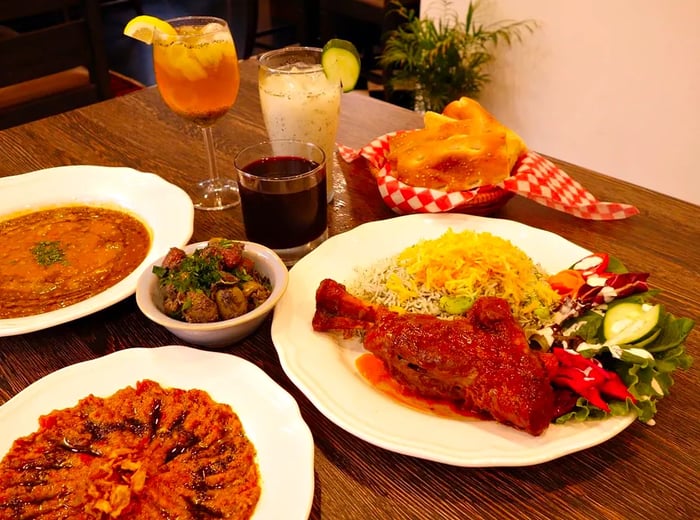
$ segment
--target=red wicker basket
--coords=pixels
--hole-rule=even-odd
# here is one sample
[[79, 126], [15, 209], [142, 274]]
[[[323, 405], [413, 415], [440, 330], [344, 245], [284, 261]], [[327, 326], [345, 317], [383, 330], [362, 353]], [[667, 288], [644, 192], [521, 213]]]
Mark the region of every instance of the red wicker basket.
[[[387, 171], [389, 167], [385, 161], [379, 161], [383, 164], [382, 168], [377, 168], [371, 161], [369, 168], [376, 179], [384, 201], [392, 210], [399, 214], [447, 212], [469, 214], [481, 216], [489, 216], [500, 210], [515, 194], [497, 186], [482, 186], [470, 191], [455, 193], [459, 202], [455, 204], [452, 198], [450, 203], [440, 204], [440, 199], [448, 200], [450, 194], [430, 189], [430, 196], [425, 196], [426, 188], [417, 188], [404, 184], [392, 177], [391, 173]], [[386, 194], [387, 178], [391, 183], [400, 185], [400, 189], [393, 188], [394, 192], [401, 193], [400, 197], [391, 196]], [[419, 199], [425, 203], [409, 206], [405, 203], [406, 199]], [[423, 195], [419, 195], [422, 191]]]
[[350, 162], [362, 157], [366, 159], [375, 178], [381, 197], [388, 206], [397, 214], [420, 213], [455, 212], [484, 216], [497, 212], [517, 193], [547, 207], [589, 220], [615, 220], [627, 218], [640, 213], [637, 208], [629, 204], [600, 201], [591, 193], [552, 162], [534, 151], [529, 151], [519, 159], [508, 178], [500, 185], [483, 186], [469, 191], [451, 193], [408, 186], [392, 176], [386, 158], [389, 147], [389, 137], [394, 134], [387, 134], [377, 138], [359, 150], [340, 145], [339, 151], [344, 160]]
[[481, 188], [476, 196], [463, 205], [455, 207], [451, 212], [456, 212], [481, 216], [488, 216], [497, 212], [514, 196], [514, 193], [495, 186], [486, 186]]
[[391, 167], [387, 159], [389, 148], [389, 139], [394, 133], [378, 137], [369, 144], [358, 151], [341, 146], [341, 153], [348, 161], [360, 156], [368, 160], [370, 170], [376, 179], [381, 196], [387, 205], [397, 214], [420, 213], [454, 212], [485, 216], [490, 215], [498, 211], [513, 197], [514, 193], [495, 185], [483, 186], [468, 191], [452, 193], [407, 185], [398, 180], [390, 171]]

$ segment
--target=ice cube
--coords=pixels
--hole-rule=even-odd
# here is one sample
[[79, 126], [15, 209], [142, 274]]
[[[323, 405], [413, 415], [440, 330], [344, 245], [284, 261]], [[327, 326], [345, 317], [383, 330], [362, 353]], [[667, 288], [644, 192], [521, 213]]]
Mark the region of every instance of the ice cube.
[[198, 43], [209, 43], [222, 41], [229, 42], [234, 42], [230, 33], [223, 24], [212, 22], [203, 27], [198, 34], [199, 36], [196, 41]]
[[172, 67], [178, 70], [187, 80], [194, 81], [206, 78], [207, 73], [200, 62], [197, 59], [193, 49], [190, 49], [179, 43], [177, 43], [168, 47], [168, 61]]
[[223, 31], [225, 30], [223, 25], [219, 23], [215, 22], [211, 22], [203, 27], [201, 31], [204, 34], [210, 34], [218, 32]]

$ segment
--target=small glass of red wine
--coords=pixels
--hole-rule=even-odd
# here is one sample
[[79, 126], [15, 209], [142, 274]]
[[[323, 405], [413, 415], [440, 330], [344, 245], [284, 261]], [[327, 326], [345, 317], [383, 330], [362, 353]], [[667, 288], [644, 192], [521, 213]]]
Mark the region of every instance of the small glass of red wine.
[[248, 240], [262, 244], [274, 250], [288, 266], [292, 266], [302, 257], [311, 251], [327, 238], [326, 159], [323, 150], [314, 144], [295, 140], [272, 140], [250, 146], [240, 151], [235, 158], [234, 165], [237, 173], [245, 231]]

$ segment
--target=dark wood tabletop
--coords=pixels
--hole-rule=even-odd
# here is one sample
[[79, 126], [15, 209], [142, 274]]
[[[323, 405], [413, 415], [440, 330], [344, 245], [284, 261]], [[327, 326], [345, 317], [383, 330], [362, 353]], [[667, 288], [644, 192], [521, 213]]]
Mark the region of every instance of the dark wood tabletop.
[[[315, 439], [315, 492], [310, 519], [501, 519], [506, 518], [555, 519], [687, 519], [700, 518], [700, 405], [699, 362], [688, 370], [677, 370], [670, 395], [659, 402], [655, 427], [636, 421], [621, 433], [600, 445], [545, 463], [528, 467], [462, 468], [397, 454], [374, 446], [344, 431], [320, 413], [284, 374], [270, 337], [270, 319], [251, 338], [224, 350], [255, 363], [295, 397]], [[207, 163], [200, 131], [179, 118], [164, 105], [154, 87], [78, 110], [0, 132], [0, 177], [57, 166], [79, 164], [123, 166], [157, 174], [182, 187], [205, 175]], [[674, 315], [700, 319], [700, 207], [554, 159], [557, 163], [601, 200], [634, 204], [641, 213], [624, 221], [586, 221], [548, 208], [516, 195], [494, 218], [510, 219], [550, 231], [588, 249], [608, 252], [623, 261], [630, 270], [652, 273], [650, 283], [661, 291], [657, 299]], [[184, 343], [140, 314], [133, 296], [98, 313], [46, 330], [0, 339], [0, 404], [6, 401], [33, 382], [62, 367], [134, 346], [157, 346]], [[364, 222], [396, 217], [382, 201], [364, 160], [342, 165], [344, 176], [335, 180], [337, 195], [330, 206], [329, 227], [331, 235], [345, 232]], [[266, 138], [258, 97], [256, 63], [243, 61], [241, 91], [235, 107], [214, 128], [219, 166], [230, 176], [236, 150]], [[356, 148], [387, 132], [423, 125], [420, 115], [355, 92], [344, 95], [338, 141]], [[221, 212], [195, 211], [193, 243], [217, 236], [245, 239], [239, 207]], [[688, 353], [700, 359], [700, 331], [696, 326], [686, 342]]]

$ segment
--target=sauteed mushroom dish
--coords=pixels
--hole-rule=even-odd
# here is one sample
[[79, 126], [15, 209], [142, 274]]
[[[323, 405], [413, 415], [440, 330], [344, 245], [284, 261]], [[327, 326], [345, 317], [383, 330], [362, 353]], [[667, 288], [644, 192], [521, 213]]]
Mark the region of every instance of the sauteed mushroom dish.
[[189, 254], [181, 249], [172, 247], [164, 259], [161, 266], [154, 266], [153, 273], [159, 278], [159, 286], [163, 300], [163, 310], [169, 317], [192, 323], [201, 323], [232, 319], [251, 311], [264, 302], [271, 294], [271, 282], [256, 270], [252, 260], [244, 256], [245, 244], [241, 242], [219, 238], [209, 240], [208, 245]]

